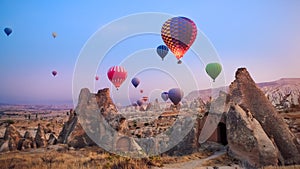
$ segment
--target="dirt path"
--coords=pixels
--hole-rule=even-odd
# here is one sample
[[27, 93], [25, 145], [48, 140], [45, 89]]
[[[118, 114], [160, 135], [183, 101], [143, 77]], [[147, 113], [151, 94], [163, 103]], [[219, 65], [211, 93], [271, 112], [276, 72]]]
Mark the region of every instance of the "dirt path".
[[[152, 168], [154, 169], [199, 169], [214, 168], [212, 167], [204, 167], [203, 168], [202, 163], [208, 160], [210, 160], [221, 156], [227, 153], [225, 152], [227, 151], [219, 151], [208, 157], [204, 159], [191, 160], [191, 161], [179, 163], [171, 164], [164, 164], [164, 167], [161, 168], [157, 167]], [[233, 169], [237, 167], [233, 167], [225, 166], [223, 167], [219, 167], [219, 169], [223, 169], [224, 168], [228, 169], [232, 168]]]

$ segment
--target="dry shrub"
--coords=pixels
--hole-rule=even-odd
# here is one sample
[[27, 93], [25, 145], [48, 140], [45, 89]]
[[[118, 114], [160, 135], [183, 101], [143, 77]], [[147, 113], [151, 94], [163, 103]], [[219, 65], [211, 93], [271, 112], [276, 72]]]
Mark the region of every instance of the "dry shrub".
[[262, 168], [264, 169], [300, 169], [300, 165], [293, 165], [289, 166], [268, 166]]

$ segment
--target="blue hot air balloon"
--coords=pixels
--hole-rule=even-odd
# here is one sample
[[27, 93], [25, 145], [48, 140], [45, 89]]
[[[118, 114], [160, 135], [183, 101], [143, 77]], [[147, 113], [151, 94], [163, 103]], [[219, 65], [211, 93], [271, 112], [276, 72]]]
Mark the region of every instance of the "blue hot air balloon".
[[165, 101], [167, 101], [169, 97], [168, 96], [168, 92], [165, 92], [161, 93], [161, 98]]
[[174, 103], [172, 104], [176, 105], [180, 102], [183, 97], [184, 94], [182, 90], [178, 88], [172, 88], [174, 89], [170, 89], [168, 92], [168, 95], [169, 99]]
[[143, 105], [143, 101], [141, 100], [137, 100], [137, 104], [138, 106], [142, 106]]
[[163, 45], [161, 45], [157, 47], [157, 53], [162, 59], [163, 61], [164, 59], [164, 58], [168, 53], [169, 50], [167, 46]]
[[5, 34], [8, 36], [12, 33], [12, 29], [7, 27], [7, 28], [4, 29]]
[[135, 78], [132, 79], [131, 82], [135, 88], [139, 85], [140, 81], [139, 79], [135, 77]]

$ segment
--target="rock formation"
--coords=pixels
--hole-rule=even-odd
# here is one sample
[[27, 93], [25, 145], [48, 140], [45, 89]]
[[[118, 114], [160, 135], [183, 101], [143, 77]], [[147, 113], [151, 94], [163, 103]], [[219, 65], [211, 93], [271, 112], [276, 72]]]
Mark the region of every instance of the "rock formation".
[[[6, 141], [2, 144], [1, 148], [0, 149], [7, 150], [7, 148], [5, 148], [5, 146], [9, 146], [8, 147], [9, 151], [17, 150], [18, 144], [18, 143], [22, 137], [20, 133], [17, 130], [11, 123], [6, 129], [4, 136], [4, 141]], [[2, 146], [4, 146], [3, 148]]]
[[256, 168], [264, 166], [273, 165], [277, 165], [278, 161], [278, 153], [275, 147], [262, 128], [258, 121], [254, 118], [250, 112], [246, 112], [238, 105], [233, 105], [227, 114], [227, 120], [226, 118], [227, 126], [227, 135], [228, 143], [230, 150], [235, 158], [239, 159], [244, 162], [248, 163], [252, 166]]
[[246, 112], [250, 112], [254, 118], [258, 121], [269, 138], [274, 141], [280, 152], [280, 155], [283, 157], [284, 161], [281, 161], [285, 164], [300, 164], [300, 154], [294, 141], [296, 140], [295, 136], [289, 130], [287, 125], [284, 120], [277, 112], [273, 106], [263, 93], [257, 86], [245, 68], [239, 68], [236, 73], [236, 77], [235, 81], [231, 83], [229, 93], [231, 102], [238, 105]]
[[86, 134], [82, 127], [81, 126], [78, 122], [78, 116], [76, 113], [76, 111], [73, 111], [71, 108], [70, 113], [70, 115], [68, 121], [66, 122], [65, 123], [62, 130], [59, 135], [57, 141], [58, 143], [67, 144], [75, 148], [81, 148], [87, 146], [96, 145]]
[[19, 140], [21, 141], [18, 142], [18, 150], [22, 150], [32, 148], [36, 148], [36, 145], [34, 139], [30, 133], [31, 132], [26, 131], [23, 138]]
[[51, 133], [47, 142], [47, 145], [53, 145], [57, 143], [57, 139], [56, 136], [52, 133]]
[[37, 132], [36, 133], [35, 138], [36, 146], [37, 148], [44, 147], [47, 145], [47, 142], [44, 130], [44, 127], [42, 125], [38, 124]]

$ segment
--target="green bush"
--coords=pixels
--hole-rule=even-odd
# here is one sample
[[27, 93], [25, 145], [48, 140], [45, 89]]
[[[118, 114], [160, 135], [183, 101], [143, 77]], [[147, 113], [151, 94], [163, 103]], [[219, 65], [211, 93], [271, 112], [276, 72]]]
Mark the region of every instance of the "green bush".
[[14, 124], [15, 122], [13, 120], [9, 119], [4, 121], [6, 122], [4, 123], [10, 124]]

